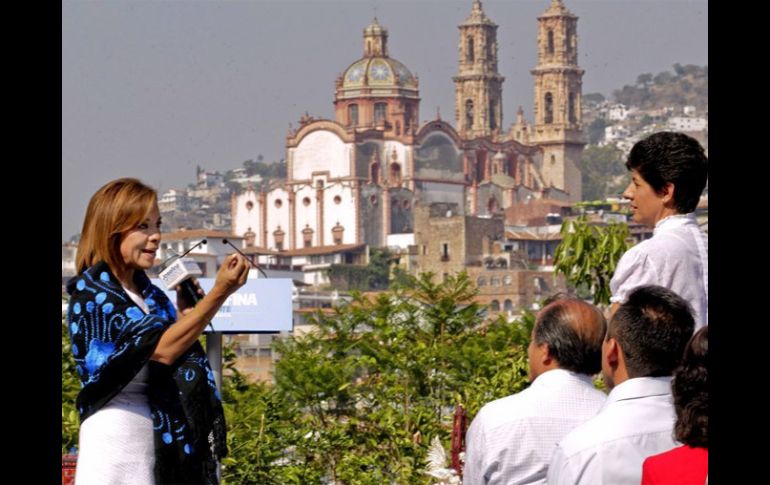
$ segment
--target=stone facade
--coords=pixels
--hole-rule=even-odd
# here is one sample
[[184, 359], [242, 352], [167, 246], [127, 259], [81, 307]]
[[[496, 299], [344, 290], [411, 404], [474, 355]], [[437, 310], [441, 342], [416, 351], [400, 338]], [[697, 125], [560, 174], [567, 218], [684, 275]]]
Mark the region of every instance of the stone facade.
[[455, 116], [456, 127], [463, 137], [469, 139], [479, 137], [496, 137], [502, 128], [502, 84], [505, 78], [498, 73], [497, 25], [490, 20], [483, 12], [480, 1], [474, 1], [470, 15], [460, 26], [458, 75], [453, 78], [456, 93]]
[[560, 0], [552, 0], [551, 6], [538, 19], [538, 65], [531, 71], [534, 77], [534, 123], [530, 140], [543, 149], [542, 176], [546, 185], [562, 189], [568, 193], [570, 201], [582, 201], [581, 170], [580, 158], [585, 143], [582, 130], [582, 77], [585, 71], [578, 66], [577, 17], [570, 12]]

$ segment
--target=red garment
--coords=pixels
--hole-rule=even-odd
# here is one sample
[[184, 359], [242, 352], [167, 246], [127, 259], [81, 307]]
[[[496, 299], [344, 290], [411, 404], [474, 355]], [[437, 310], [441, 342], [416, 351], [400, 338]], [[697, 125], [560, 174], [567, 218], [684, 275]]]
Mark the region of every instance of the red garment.
[[661, 485], [665, 484], [690, 485], [704, 485], [708, 474], [708, 448], [694, 448], [684, 445], [656, 455], [648, 457], [643, 463], [642, 485]]

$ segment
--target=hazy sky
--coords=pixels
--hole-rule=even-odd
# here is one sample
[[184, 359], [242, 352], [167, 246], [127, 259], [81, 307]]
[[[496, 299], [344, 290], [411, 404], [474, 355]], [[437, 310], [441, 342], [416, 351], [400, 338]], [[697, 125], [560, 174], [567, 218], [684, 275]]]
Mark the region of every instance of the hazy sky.
[[[389, 53], [420, 78], [421, 122], [434, 118], [439, 107], [443, 119], [454, 121], [454, 88], [451, 78], [457, 71], [458, 26], [469, 14], [472, 0], [138, 1], [62, 1], [62, 240], [79, 232], [88, 198], [105, 182], [123, 176], [135, 176], [162, 191], [194, 182], [196, 165], [222, 171], [242, 166], [242, 162], [262, 154], [266, 161], [284, 158], [286, 129], [306, 111], [314, 116], [333, 119], [334, 82], [338, 75], [363, 55], [362, 30], [375, 16], [389, 32]], [[637, 74], [670, 70], [673, 63], [706, 65], [708, 56], [708, 6], [706, 0], [565, 0], [565, 4], [578, 18], [579, 65], [584, 68], [583, 93], [600, 92], [608, 96], [612, 90], [635, 82]], [[536, 64], [536, 17], [548, 7], [550, 0], [483, 0], [484, 11], [498, 26], [499, 70], [506, 79], [503, 85], [504, 127], [512, 124], [517, 106], [523, 106], [527, 120], [532, 121], [533, 86], [530, 71]]]

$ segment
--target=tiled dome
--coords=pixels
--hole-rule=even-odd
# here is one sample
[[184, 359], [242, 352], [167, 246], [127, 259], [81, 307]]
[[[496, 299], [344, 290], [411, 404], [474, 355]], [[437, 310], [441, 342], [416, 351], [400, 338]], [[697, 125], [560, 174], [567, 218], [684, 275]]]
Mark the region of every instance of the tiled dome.
[[417, 89], [417, 84], [415, 78], [406, 66], [397, 60], [387, 57], [375, 56], [377, 57], [365, 57], [355, 62], [348, 67], [343, 75], [343, 84], [343, 89], [367, 87], [408, 88]]

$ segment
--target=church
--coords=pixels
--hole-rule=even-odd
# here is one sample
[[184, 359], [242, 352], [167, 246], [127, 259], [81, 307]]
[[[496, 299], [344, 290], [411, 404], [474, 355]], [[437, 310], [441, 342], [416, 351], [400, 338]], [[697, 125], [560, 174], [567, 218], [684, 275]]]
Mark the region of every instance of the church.
[[506, 208], [534, 199], [570, 202], [581, 200], [580, 157], [584, 146], [581, 117], [583, 71], [577, 64], [577, 19], [560, 0], [554, 0], [538, 19], [538, 62], [533, 70], [535, 103], [532, 123], [526, 122], [521, 107], [509, 129], [503, 127], [502, 86], [505, 79], [498, 70], [497, 26], [484, 12], [480, 0], [473, 0], [470, 15], [459, 26], [454, 124], [440, 118], [420, 123], [419, 80], [407, 67], [389, 54], [388, 31], [375, 20], [363, 30], [362, 57], [351, 63], [335, 81], [335, 120], [301, 117], [299, 127], [290, 130], [286, 139], [287, 178], [264, 192], [246, 191], [231, 198], [233, 233], [244, 237], [247, 245], [277, 252], [342, 245], [387, 246], [389, 237], [414, 233], [415, 205], [445, 204], [468, 216], [489, 217], [501, 215]]

